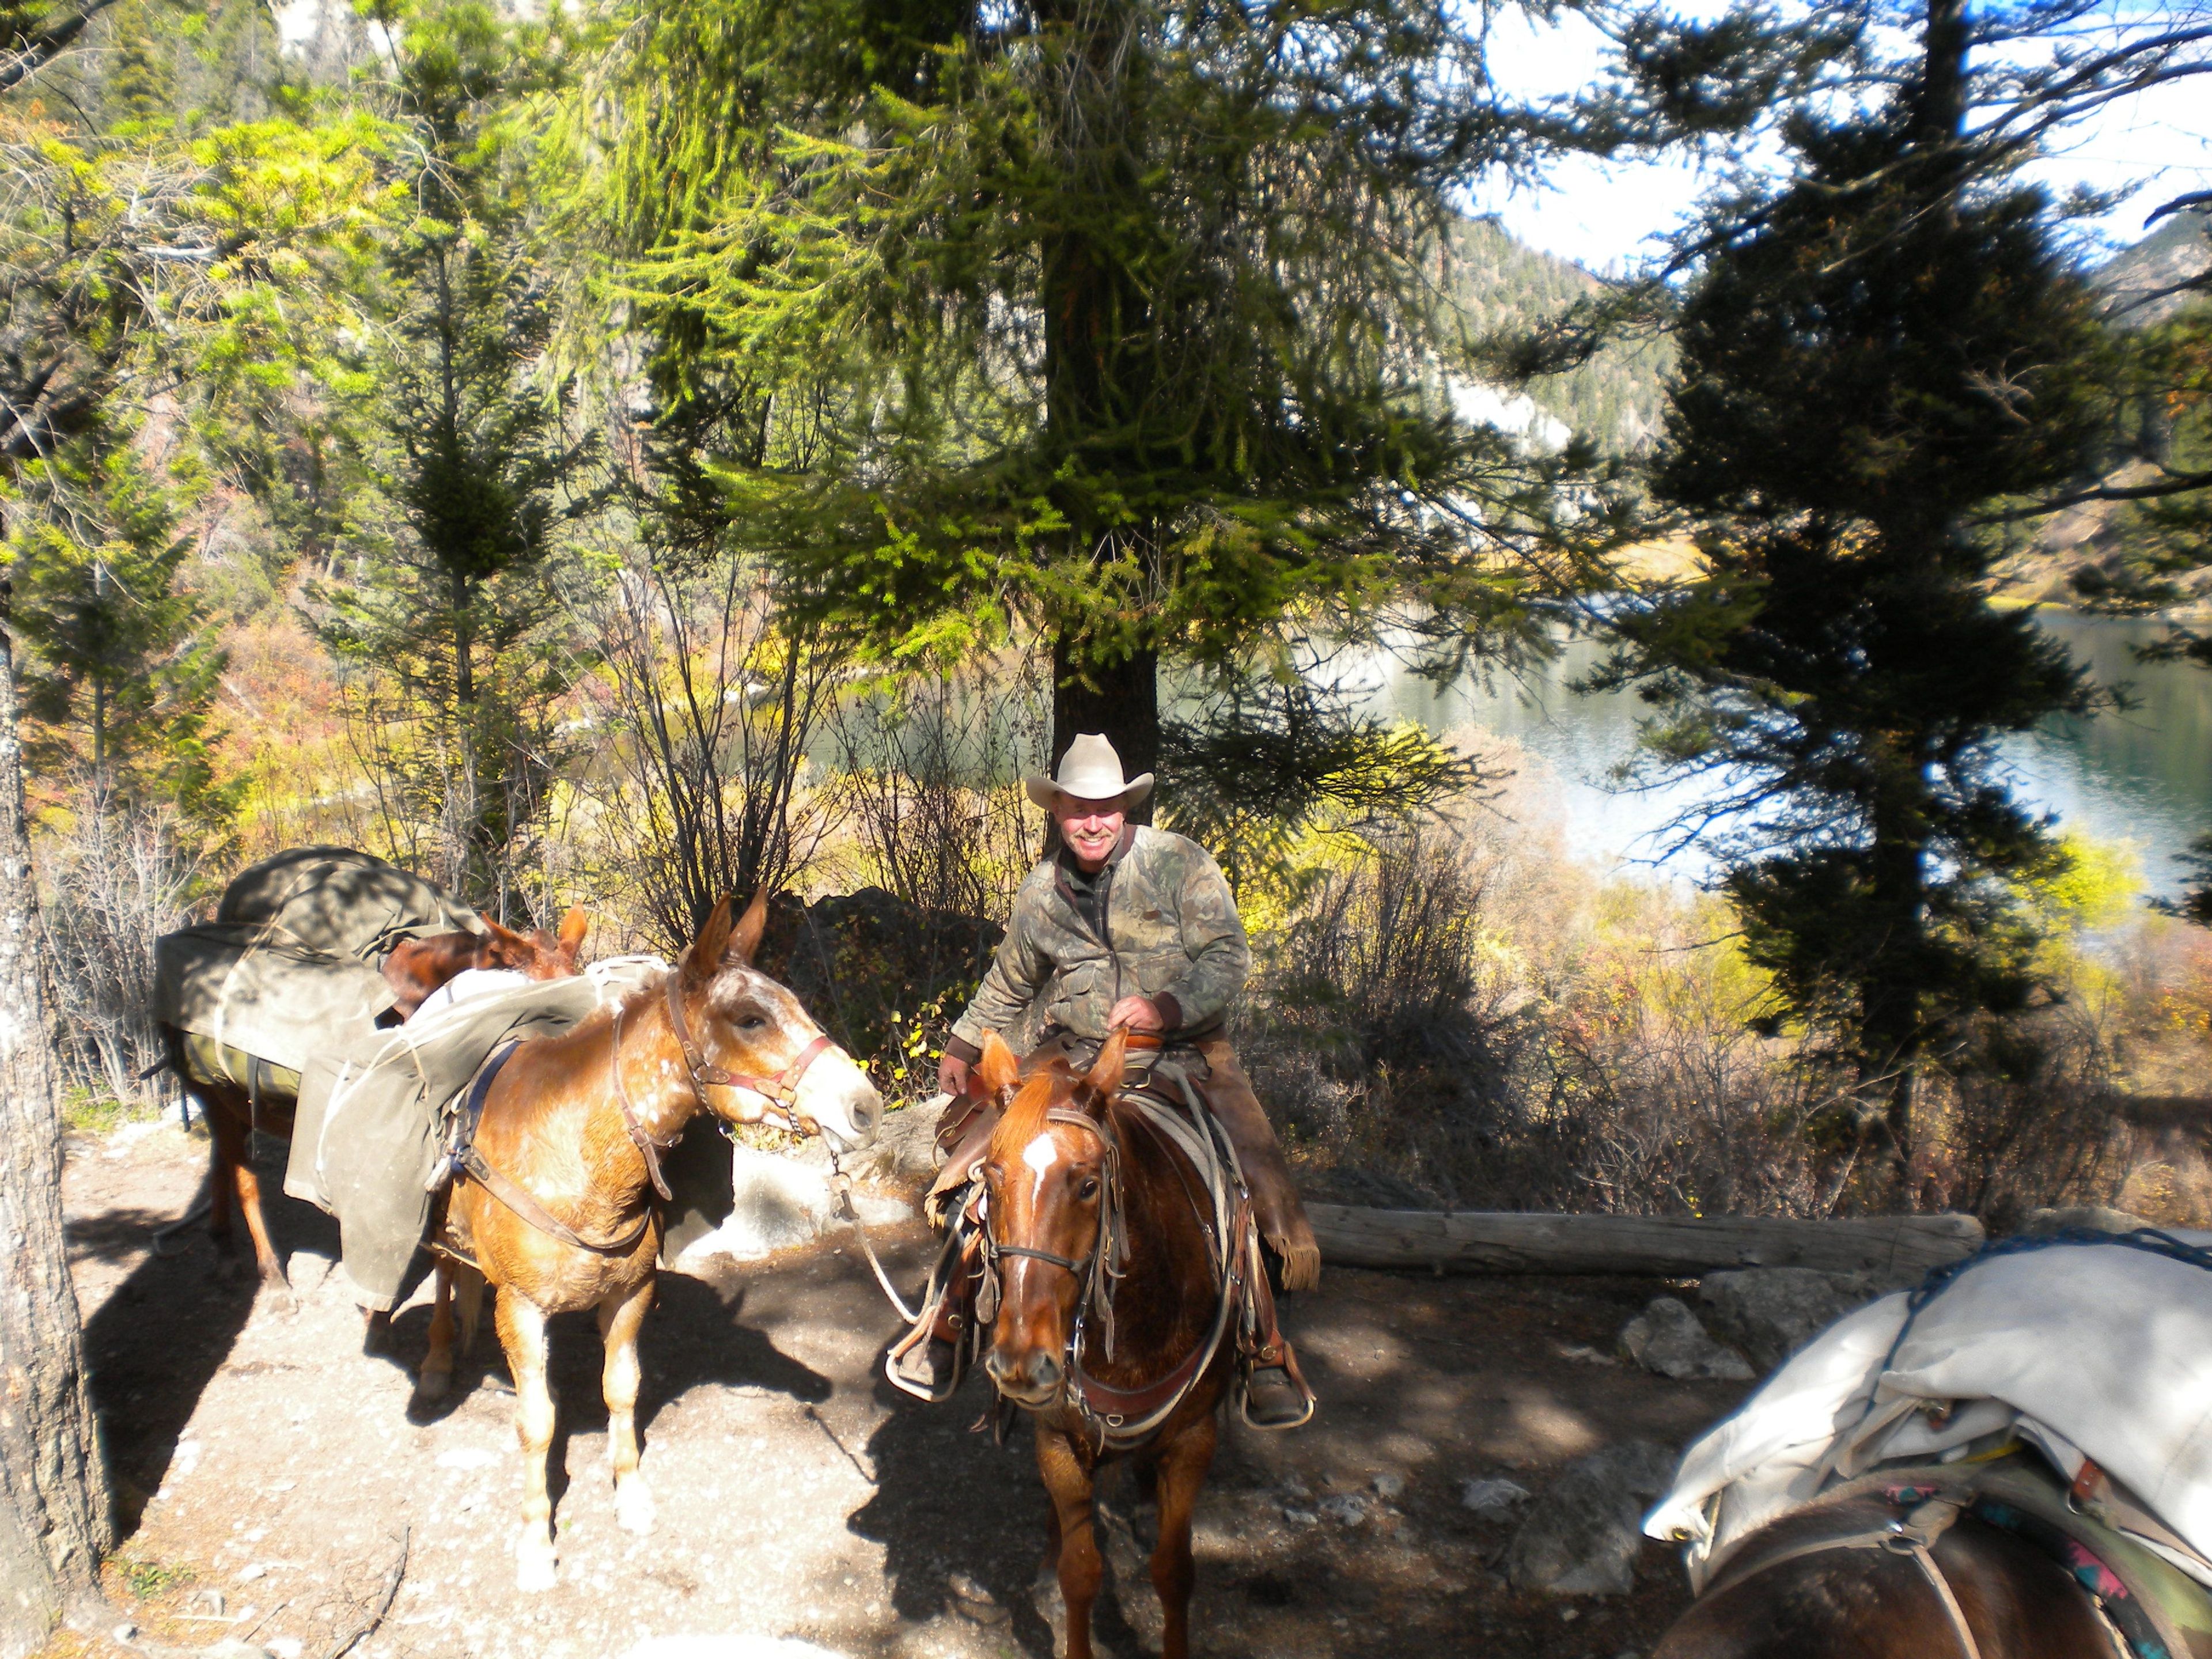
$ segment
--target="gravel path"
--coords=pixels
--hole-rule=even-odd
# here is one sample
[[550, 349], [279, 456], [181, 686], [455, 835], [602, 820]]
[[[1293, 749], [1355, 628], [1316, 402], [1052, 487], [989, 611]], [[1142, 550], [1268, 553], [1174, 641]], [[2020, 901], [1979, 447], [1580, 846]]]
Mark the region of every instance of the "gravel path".
[[[709, 1278], [666, 1273], [643, 1339], [645, 1462], [660, 1522], [643, 1540], [614, 1526], [595, 1333], [584, 1316], [556, 1323], [561, 1586], [541, 1597], [513, 1589], [509, 1551], [521, 1478], [502, 1366], [489, 1323], [449, 1407], [430, 1421], [409, 1417], [411, 1370], [426, 1348], [428, 1310], [420, 1297], [400, 1311], [390, 1354], [363, 1356], [359, 1316], [329, 1271], [336, 1238], [324, 1217], [285, 1200], [271, 1206], [301, 1299], [296, 1312], [256, 1295], [247, 1268], [220, 1259], [196, 1229], [176, 1256], [148, 1255], [149, 1227], [182, 1213], [198, 1188], [205, 1143], [168, 1125], [72, 1145], [65, 1192], [100, 1408], [127, 1530], [110, 1586], [139, 1628], [139, 1651], [184, 1650], [319, 1656], [374, 1603], [406, 1539], [406, 1567], [389, 1616], [360, 1655], [714, 1659], [768, 1650], [718, 1638], [799, 1638], [856, 1659], [1049, 1659], [1057, 1598], [1036, 1589], [1045, 1507], [1024, 1432], [995, 1447], [980, 1382], [939, 1409], [909, 1403], [878, 1381], [878, 1356], [895, 1324], [848, 1237], [743, 1267], [717, 1258]], [[1231, 1432], [1200, 1509], [1197, 1647], [1209, 1656], [1400, 1655], [1427, 1641], [1487, 1655], [1604, 1659], [1643, 1651], [1684, 1602], [1679, 1570], [1650, 1545], [1633, 1596], [1559, 1604], [1513, 1595], [1492, 1570], [1509, 1534], [1459, 1506], [1463, 1479], [1505, 1474], [1537, 1491], [1561, 1465], [1611, 1441], [1644, 1437], [1677, 1445], [1741, 1397], [1742, 1384], [1667, 1382], [1610, 1361], [1614, 1333], [1661, 1286], [1649, 1280], [1443, 1279], [1339, 1270], [1285, 1310], [1323, 1407], [1314, 1425], [1285, 1437]], [[1106, 1526], [1114, 1571], [1097, 1629], [1109, 1653], [1156, 1651], [1157, 1610], [1142, 1565], [1146, 1513], [1127, 1481], [1113, 1491]], [[887, 1232], [894, 1273], [915, 1280], [930, 1242], [910, 1223]], [[114, 1643], [77, 1641], [70, 1652], [120, 1652]]]

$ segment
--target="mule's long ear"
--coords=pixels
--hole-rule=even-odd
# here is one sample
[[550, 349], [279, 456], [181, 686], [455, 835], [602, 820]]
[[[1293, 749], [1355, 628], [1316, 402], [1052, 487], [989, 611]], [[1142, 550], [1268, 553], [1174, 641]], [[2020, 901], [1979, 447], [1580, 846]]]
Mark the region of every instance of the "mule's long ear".
[[996, 1031], [985, 1033], [976, 1070], [988, 1092], [995, 1097], [1013, 1087], [1019, 1081], [1019, 1062], [1009, 1047]]
[[730, 948], [746, 966], [751, 966], [764, 931], [767, 919], [768, 889], [764, 885], [759, 889], [737, 923], [730, 944]]
[[571, 908], [562, 917], [557, 935], [560, 950], [574, 964], [590, 928], [590, 918], [581, 908]]
[[1124, 1075], [1127, 1031], [1126, 1027], [1117, 1027], [1109, 1036], [1092, 1067], [1082, 1080], [1079, 1094], [1086, 1099], [1087, 1109], [1098, 1114], [1120, 1087]]
[[712, 979], [720, 969], [731, 933], [731, 898], [726, 894], [717, 903], [683, 960], [682, 971], [685, 981], [697, 983]]
[[487, 939], [513, 957], [524, 957], [531, 953], [532, 942], [528, 936], [507, 927], [489, 915], [481, 915], [479, 920], [484, 928]]

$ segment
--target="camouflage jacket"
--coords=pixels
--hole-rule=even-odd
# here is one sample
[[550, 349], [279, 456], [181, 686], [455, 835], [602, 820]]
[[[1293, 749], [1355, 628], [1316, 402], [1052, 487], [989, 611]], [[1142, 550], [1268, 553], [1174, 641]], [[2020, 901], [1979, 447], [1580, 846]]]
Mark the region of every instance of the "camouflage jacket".
[[1075, 886], [1057, 856], [1039, 863], [1019, 889], [1006, 936], [967, 1011], [955, 1024], [948, 1050], [971, 1060], [987, 1030], [1012, 1036], [1035, 1006], [1043, 1031], [1057, 1028], [1094, 1041], [1107, 1035], [1109, 1011], [1124, 995], [1142, 994], [1158, 1005], [1169, 1035], [1199, 1037], [1215, 1031], [1245, 979], [1250, 962], [1247, 941], [1231, 891], [1218, 866], [1204, 848], [1184, 837], [1146, 826], [1130, 826], [1099, 876], [1107, 922], [1104, 939], [1093, 927]]

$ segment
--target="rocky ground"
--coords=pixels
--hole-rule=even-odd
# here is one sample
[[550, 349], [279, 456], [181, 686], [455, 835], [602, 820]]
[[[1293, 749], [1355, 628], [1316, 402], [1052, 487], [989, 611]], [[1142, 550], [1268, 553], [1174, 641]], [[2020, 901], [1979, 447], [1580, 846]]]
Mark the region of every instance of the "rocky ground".
[[[183, 1213], [199, 1188], [205, 1143], [169, 1122], [72, 1143], [66, 1194], [98, 1407], [118, 1486], [125, 1538], [109, 1572], [116, 1629], [68, 1637], [55, 1652], [325, 1656], [398, 1586], [361, 1656], [562, 1656], [702, 1659], [810, 1651], [896, 1659], [1048, 1659], [1057, 1605], [1036, 1588], [1045, 1505], [1024, 1436], [994, 1446], [981, 1383], [939, 1409], [908, 1402], [879, 1381], [879, 1353], [896, 1327], [845, 1231], [750, 1263], [718, 1256], [665, 1278], [644, 1337], [646, 1471], [659, 1498], [659, 1530], [642, 1540], [614, 1527], [592, 1328], [581, 1317], [558, 1327], [561, 1586], [533, 1598], [513, 1589], [509, 1551], [521, 1478], [501, 1361], [489, 1328], [456, 1401], [429, 1420], [410, 1417], [410, 1372], [425, 1349], [428, 1311], [419, 1297], [400, 1312], [390, 1353], [363, 1355], [359, 1316], [330, 1268], [336, 1237], [324, 1217], [286, 1200], [272, 1206], [301, 1297], [296, 1311], [264, 1295], [193, 1229], [173, 1257], [149, 1252], [152, 1227]], [[1322, 1292], [1287, 1304], [1287, 1320], [1323, 1405], [1315, 1423], [1285, 1437], [1232, 1432], [1200, 1506], [1197, 1648], [1210, 1656], [1399, 1655], [1435, 1640], [1487, 1655], [1603, 1659], [1644, 1652], [1686, 1601], [1679, 1569], [1656, 1544], [1596, 1564], [1625, 1593], [1555, 1596], [1511, 1586], [1577, 1571], [1578, 1534], [1632, 1508], [1674, 1449], [1742, 1396], [1744, 1366], [1716, 1360], [1670, 1312], [1646, 1322], [1676, 1381], [1618, 1357], [1622, 1327], [1671, 1286], [1647, 1280], [1434, 1278], [1331, 1269]], [[1128, 1481], [1110, 1497], [1113, 1578], [1097, 1626], [1105, 1652], [1156, 1652], [1157, 1607], [1141, 1565], [1147, 1514]], [[928, 1236], [912, 1221], [884, 1231], [895, 1274], [919, 1278]]]

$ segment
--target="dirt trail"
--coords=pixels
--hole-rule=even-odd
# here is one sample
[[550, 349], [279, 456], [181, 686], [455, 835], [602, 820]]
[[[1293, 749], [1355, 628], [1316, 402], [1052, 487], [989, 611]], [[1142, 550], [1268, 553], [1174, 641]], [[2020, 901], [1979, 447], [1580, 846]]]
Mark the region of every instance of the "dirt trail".
[[[1024, 1433], [1002, 1449], [975, 1425], [988, 1402], [977, 1381], [945, 1408], [910, 1403], [878, 1381], [878, 1354], [895, 1326], [848, 1238], [701, 1278], [667, 1273], [643, 1340], [645, 1467], [659, 1505], [657, 1534], [640, 1540], [614, 1527], [595, 1334], [584, 1316], [556, 1324], [562, 1584], [540, 1598], [514, 1590], [509, 1553], [520, 1478], [502, 1366], [489, 1323], [456, 1401], [434, 1421], [410, 1420], [410, 1373], [425, 1350], [428, 1312], [419, 1297], [400, 1312], [390, 1354], [360, 1353], [361, 1319], [329, 1269], [336, 1237], [327, 1219], [288, 1200], [270, 1205], [302, 1303], [296, 1313], [255, 1295], [248, 1269], [223, 1263], [196, 1228], [177, 1256], [148, 1255], [150, 1226], [181, 1214], [198, 1188], [205, 1143], [168, 1126], [72, 1146], [65, 1190], [99, 1407], [125, 1513], [112, 1590], [155, 1648], [203, 1650], [228, 1635], [279, 1656], [320, 1655], [375, 1596], [405, 1534], [410, 1553], [392, 1614], [361, 1655], [616, 1656], [649, 1636], [798, 1635], [845, 1654], [900, 1659], [1049, 1659], [1054, 1599], [1034, 1593], [1045, 1508]], [[1642, 1436], [1676, 1445], [1735, 1403], [1742, 1385], [1670, 1382], [1603, 1360], [1621, 1323], [1662, 1287], [1649, 1280], [1438, 1279], [1336, 1270], [1285, 1314], [1324, 1407], [1315, 1424], [1285, 1437], [1232, 1432], [1200, 1508], [1199, 1650], [1211, 1656], [1397, 1656], [1431, 1638], [1488, 1655], [1604, 1659], [1644, 1651], [1685, 1601], [1678, 1568], [1650, 1544], [1632, 1597], [1562, 1603], [1514, 1595], [1492, 1570], [1509, 1534], [1460, 1507], [1463, 1478], [1504, 1474], [1539, 1492], [1559, 1466], [1608, 1442]], [[1136, 1540], [1146, 1521], [1125, 1485], [1107, 1528], [1115, 1571], [1097, 1625], [1107, 1652], [1156, 1651], [1157, 1613]], [[918, 1279], [928, 1236], [915, 1224], [889, 1234], [894, 1273]], [[956, 1577], [984, 1586], [996, 1609], [955, 1599]]]

